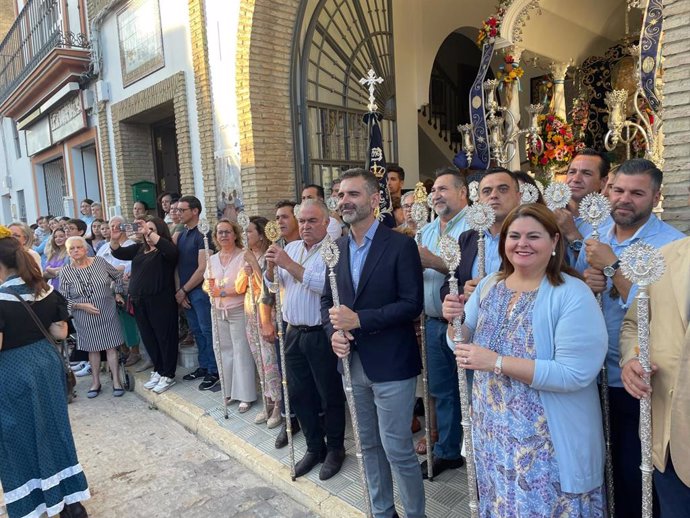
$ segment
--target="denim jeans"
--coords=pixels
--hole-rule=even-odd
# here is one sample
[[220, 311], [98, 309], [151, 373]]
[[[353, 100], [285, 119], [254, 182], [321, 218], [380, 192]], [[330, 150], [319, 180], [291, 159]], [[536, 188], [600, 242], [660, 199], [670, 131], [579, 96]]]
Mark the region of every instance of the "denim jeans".
[[391, 518], [395, 512], [392, 473], [394, 471], [405, 514], [408, 518], [416, 518], [425, 516], [425, 496], [421, 471], [415, 451], [410, 424], [412, 419], [415, 397], [416, 377], [398, 381], [374, 383], [366, 376], [357, 352], [351, 355], [352, 394], [355, 399], [363, 457], [374, 518]]
[[195, 339], [198, 349], [198, 359], [199, 367], [206, 369], [209, 373], [217, 375], [218, 371], [215, 357], [213, 349], [213, 339], [211, 319], [211, 306], [209, 296], [199, 287], [189, 292], [188, 297], [191, 307], [185, 311], [190, 329]]
[[448, 347], [446, 337], [447, 325], [438, 319], [426, 318], [426, 340], [429, 394], [434, 398], [437, 418], [438, 440], [434, 446], [433, 456], [449, 460], [459, 459], [461, 455], [460, 451], [462, 438], [461, 415], [456, 361], [453, 351]]

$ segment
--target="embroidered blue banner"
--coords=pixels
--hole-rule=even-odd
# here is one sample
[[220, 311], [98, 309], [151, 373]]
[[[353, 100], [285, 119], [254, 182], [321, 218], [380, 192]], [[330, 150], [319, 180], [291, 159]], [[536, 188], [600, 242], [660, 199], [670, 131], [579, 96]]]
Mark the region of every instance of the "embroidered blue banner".
[[662, 6], [662, 0], [648, 0], [640, 38], [640, 59], [639, 63], [641, 86], [645, 96], [653, 110], [658, 113], [661, 107], [661, 101], [657, 96], [655, 90], [655, 81], [659, 65], [660, 57], [659, 53], [660, 47], [660, 39], [663, 27]]
[[469, 104], [471, 119], [473, 130], [473, 138], [475, 148], [470, 166], [473, 169], [489, 169], [490, 153], [484, 101], [483, 83], [490, 65], [494, 49], [494, 43], [486, 43], [482, 49], [482, 56], [479, 69], [469, 94]]
[[369, 131], [369, 151], [367, 164], [366, 168], [376, 176], [379, 182], [380, 201], [379, 210], [379, 219], [382, 223], [391, 228], [395, 227], [395, 220], [393, 216], [392, 202], [387, 185], [387, 168], [385, 156], [383, 149], [382, 133], [380, 128], [379, 121], [382, 117], [379, 113], [370, 112], [364, 115], [364, 122], [367, 123]]

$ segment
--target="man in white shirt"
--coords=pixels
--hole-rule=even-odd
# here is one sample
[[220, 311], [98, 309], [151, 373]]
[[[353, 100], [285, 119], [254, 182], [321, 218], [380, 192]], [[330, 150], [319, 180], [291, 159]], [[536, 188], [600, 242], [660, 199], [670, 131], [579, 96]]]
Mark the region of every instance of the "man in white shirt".
[[[276, 275], [280, 278], [282, 306], [282, 317], [288, 324], [285, 340], [285, 353], [289, 398], [307, 440], [307, 454], [295, 465], [295, 476], [299, 477], [308, 473], [320, 462], [324, 462], [319, 475], [320, 480], [329, 479], [339, 471], [345, 458], [344, 440], [345, 418], [344, 395], [337, 369], [337, 359], [321, 324], [320, 301], [326, 277], [326, 266], [320, 254], [320, 248], [326, 236], [329, 215], [327, 207], [320, 200], [304, 199], [297, 217], [301, 239], [288, 243], [284, 249], [274, 244], [266, 252], [267, 267], [266, 280], [273, 283]], [[325, 405], [325, 434], [320, 422], [319, 415], [322, 409], [322, 401]]]

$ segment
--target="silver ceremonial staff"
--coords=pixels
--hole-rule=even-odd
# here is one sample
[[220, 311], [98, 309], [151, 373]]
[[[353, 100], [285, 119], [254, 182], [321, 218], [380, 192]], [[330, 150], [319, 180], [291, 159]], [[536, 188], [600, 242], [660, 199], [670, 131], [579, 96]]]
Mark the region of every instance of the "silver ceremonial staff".
[[[250, 295], [250, 302], [254, 310], [256, 330], [256, 334], [251, 337], [255, 340], [255, 346], [258, 351], [260, 365], [258, 370], [260, 379], [260, 383], [264, 408], [264, 411], [268, 417], [268, 402], [266, 394], [266, 385], [264, 367], [264, 360], [261, 341], [261, 330], [259, 308], [258, 302], [254, 294], [253, 283], [253, 273], [248, 279], [247, 289]], [[248, 251], [251, 252], [248, 242], [248, 231], [250, 219], [243, 210], [237, 217], [237, 221], [243, 232], [243, 239]]]
[[[223, 401], [224, 418], [228, 420], [227, 396], [223, 372], [222, 356], [219, 339], [217, 319], [217, 313], [213, 301], [211, 296], [211, 318], [213, 341], [212, 345], [217, 366]], [[199, 223], [199, 229], [203, 236], [206, 261], [205, 278], [209, 288], [209, 297], [211, 288], [215, 287], [215, 280], [212, 275], [210, 263], [210, 252], [208, 238], [208, 234], [210, 226], [207, 220], [203, 219]]]
[[[458, 380], [461, 408], [461, 422], [466, 456], [470, 514], [471, 518], [479, 518], [478, 508], [479, 504], [477, 485], [476, 469], [472, 436], [472, 424], [469, 389], [465, 369], [458, 367]], [[451, 295], [459, 295], [458, 280], [455, 276], [455, 271], [460, 262], [461, 252], [458, 242], [449, 236], [444, 236], [440, 241], [439, 248], [441, 257], [450, 272], [449, 285]], [[462, 317], [453, 318], [453, 343], [457, 344], [463, 341], [462, 324]]]
[[544, 198], [548, 208], [553, 211], [557, 209], [565, 208], [568, 204], [572, 196], [569, 186], [564, 183], [554, 181], [544, 190]]
[[[359, 429], [357, 413], [352, 386], [350, 367], [350, 357], [348, 353], [348, 356], [341, 359], [343, 371], [343, 376], [345, 384], [345, 392], [352, 421], [354, 439], [359, 469], [360, 479], [362, 485], [366, 509], [366, 513], [367, 517], [373, 517], [369, 491], [362, 450]], [[339, 250], [336, 244], [330, 236], [326, 236], [324, 243], [321, 248], [320, 253], [326, 265], [329, 269], [328, 276], [332, 294], [333, 307], [338, 307], [340, 304], [336, 276], [334, 269], [339, 261]]]
[[[615, 500], [612, 457], [611, 444], [610, 413], [607, 364], [605, 359], [601, 370], [600, 381], [600, 395], [603, 414], [603, 421], [606, 451], [605, 463], [606, 490], [607, 496], [608, 518], [615, 518]], [[591, 193], [582, 200], [579, 207], [579, 213], [583, 220], [593, 226], [592, 239], [599, 240], [599, 228], [609, 215], [611, 211], [610, 201], [600, 193]], [[596, 299], [602, 308], [602, 293], [596, 293]]]
[[[431, 413], [428, 383], [428, 372], [427, 349], [425, 330], [425, 313], [423, 308], [420, 319], [421, 348], [423, 392], [423, 400], [425, 411], [425, 433], [427, 465], [427, 474], [429, 482], [433, 480], [433, 445], [431, 439]], [[414, 196], [414, 202], [411, 211], [411, 215], [416, 224], [416, 230], [415, 239], [418, 246], [422, 246], [421, 235], [422, 229], [426, 225], [428, 217], [427, 204], [427, 197], [426, 190], [422, 182], [418, 182], [415, 187]]]
[[[642, 242], [637, 242], [626, 249], [620, 256], [622, 273], [631, 282], [638, 285], [638, 293], [636, 297], [637, 305], [639, 360], [645, 372], [643, 378], [645, 383], [649, 385], [650, 381], [651, 370], [649, 335], [649, 296], [648, 287], [659, 280], [663, 274], [665, 267], [664, 259], [660, 251], [654, 247]], [[642, 488], [642, 518], [652, 518], [653, 491], [652, 486], [653, 465], [652, 456], [652, 441], [651, 396], [640, 399], [640, 425]]]
[[[292, 435], [291, 416], [285, 355], [285, 347], [282, 320], [282, 314], [280, 288], [280, 278], [277, 272], [274, 272], [274, 282], [269, 284], [269, 290], [275, 294], [276, 330], [279, 341], [280, 358], [282, 375], [281, 383], [282, 381], [284, 403], [286, 416], [286, 430], [288, 441], [290, 460], [291, 480], [296, 481], [295, 471], [294, 448]], [[269, 221], [266, 225], [264, 233], [269, 240], [274, 244], [280, 239], [280, 231], [276, 221]]]
[[495, 213], [491, 206], [482, 202], [475, 202], [472, 206], [468, 207], [465, 216], [467, 222], [470, 228], [478, 232], [478, 251], [477, 255], [478, 267], [478, 274], [482, 279], [486, 274], [486, 270], [485, 232], [495, 223]]

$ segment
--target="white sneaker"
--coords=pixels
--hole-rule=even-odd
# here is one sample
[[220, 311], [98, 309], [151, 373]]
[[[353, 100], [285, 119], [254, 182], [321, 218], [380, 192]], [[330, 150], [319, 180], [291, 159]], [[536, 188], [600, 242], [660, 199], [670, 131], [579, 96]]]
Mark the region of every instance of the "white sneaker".
[[150, 390], [156, 387], [159, 382], [161, 378], [160, 374], [154, 371], [151, 374], [150, 380], [143, 385], [144, 388]]
[[88, 375], [91, 374], [92, 370], [91, 371], [91, 366], [88, 362], [81, 370], [75, 372], [75, 376], [78, 377], [83, 377]]
[[84, 361], [80, 361], [72, 364], [71, 362], [70, 366], [71, 370], [76, 372], [81, 370], [86, 366], [88, 362]]
[[153, 392], [160, 394], [168, 389], [177, 382], [172, 378], [162, 376], [159, 381], [157, 385], [153, 388]]

